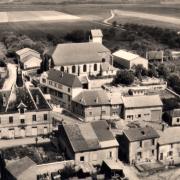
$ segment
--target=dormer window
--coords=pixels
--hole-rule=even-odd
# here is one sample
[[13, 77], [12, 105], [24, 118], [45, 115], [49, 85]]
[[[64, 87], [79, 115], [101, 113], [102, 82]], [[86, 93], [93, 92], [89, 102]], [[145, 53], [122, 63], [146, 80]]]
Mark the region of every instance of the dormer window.
[[17, 108], [18, 108], [20, 114], [24, 114], [27, 107], [22, 101], [21, 102], [18, 106]]
[[21, 108], [20, 110], [20, 114], [24, 114], [25, 110], [24, 112], [24, 108]]

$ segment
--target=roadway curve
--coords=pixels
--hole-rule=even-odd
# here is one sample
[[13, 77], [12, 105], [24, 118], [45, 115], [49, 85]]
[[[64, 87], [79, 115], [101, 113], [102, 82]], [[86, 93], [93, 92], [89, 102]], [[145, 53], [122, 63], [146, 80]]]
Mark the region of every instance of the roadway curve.
[[110, 11], [111, 15], [111, 16], [103, 21], [103, 23], [104, 23], [108, 25], [112, 25], [113, 24], [108, 21], [112, 20], [115, 16], [115, 14], [113, 10]]

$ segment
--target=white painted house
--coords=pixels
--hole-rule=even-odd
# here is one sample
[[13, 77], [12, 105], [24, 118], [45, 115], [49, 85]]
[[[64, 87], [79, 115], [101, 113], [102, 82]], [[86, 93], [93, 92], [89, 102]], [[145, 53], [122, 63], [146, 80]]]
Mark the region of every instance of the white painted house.
[[142, 65], [145, 69], [148, 69], [148, 60], [144, 58], [139, 56], [139, 55], [133, 53], [125, 50], [119, 50], [113, 53], [114, 66], [115, 65], [117, 65], [115, 66], [124, 68], [128, 69], [131, 69], [138, 65]]
[[25, 49], [22, 49], [16, 52], [16, 55], [17, 59], [20, 64], [22, 69], [24, 70], [35, 69], [40, 68], [40, 67], [42, 60], [40, 56], [40, 53], [32, 49], [28, 48], [23, 48]]

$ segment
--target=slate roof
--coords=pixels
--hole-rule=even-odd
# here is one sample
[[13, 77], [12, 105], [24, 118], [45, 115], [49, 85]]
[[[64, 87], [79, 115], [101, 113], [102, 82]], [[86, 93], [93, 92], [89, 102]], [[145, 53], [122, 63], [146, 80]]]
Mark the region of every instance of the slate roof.
[[[106, 47], [99, 43], [85, 42], [87, 43], [74, 43], [58, 44], [55, 49], [52, 53], [52, 58], [54, 62], [55, 66], [61, 66], [78, 64], [102, 62], [102, 60], [99, 54], [97, 53], [107, 52], [111, 52]], [[51, 55], [51, 52], [48, 53]]]
[[82, 85], [80, 81], [76, 75], [70, 74], [63, 72], [59, 71], [59, 70], [52, 69], [48, 71], [48, 79], [61, 84], [69, 87], [81, 87]]
[[160, 137], [158, 143], [161, 145], [171, 144], [175, 143], [179, 143], [180, 141], [180, 127], [172, 127], [168, 128], [164, 129], [164, 130], [160, 135]]
[[83, 105], [85, 106], [89, 106], [104, 105], [110, 104], [110, 100], [107, 95], [105, 91], [101, 90], [85, 90], [83, 91], [75, 97], [74, 96], [73, 101]]
[[130, 128], [126, 130], [123, 130], [124, 135], [125, 135], [130, 142], [132, 142], [144, 140], [150, 139], [159, 138], [159, 134], [151, 127], [144, 127], [142, 128]]
[[71, 145], [74, 152], [79, 152], [95, 150], [101, 149], [101, 142], [112, 141], [110, 142], [114, 142], [109, 145], [109, 147], [117, 147], [118, 145], [117, 141], [116, 140], [113, 136], [111, 132], [112, 131], [109, 131], [107, 122], [102, 120], [103, 121], [98, 121], [90, 123], [74, 124], [64, 124], [63, 127], [67, 136], [69, 140]]
[[174, 117], [180, 117], [180, 109], [174, 109], [171, 114], [173, 118]]
[[145, 96], [132, 96], [122, 97], [125, 109], [126, 108], [136, 108], [151, 107], [161, 106], [163, 105], [159, 95], [149, 95]]
[[[15, 161], [16, 162], [13, 162], [7, 165], [6, 168], [10, 173], [12, 175], [16, 178], [18, 179], [19, 176], [25, 171], [29, 169], [34, 166], [36, 166], [36, 163], [30, 159], [30, 158], [26, 156], [26, 157], [23, 158]], [[33, 173], [37, 173], [35, 172], [30, 172]]]
[[[51, 108], [45, 99], [40, 89], [38, 88], [28, 88], [25, 86], [21, 87], [17, 87], [14, 85], [10, 91], [0, 91], [0, 113], [4, 114], [5, 113], [17, 113], [18, 111], [18, 107], [23, 103], [26, 107], [26, 111], [35, 111], [50, 110]], [[38, 98], [39, 103], [36, 103], [36, 98]], [[5, 101], [5, 105], [3, 105], [3, 101]]]
[[102, 31], [99, 29], [95, 29], [91, 30], [91, 35], [94, 37], [102, 37], [103, 35]]

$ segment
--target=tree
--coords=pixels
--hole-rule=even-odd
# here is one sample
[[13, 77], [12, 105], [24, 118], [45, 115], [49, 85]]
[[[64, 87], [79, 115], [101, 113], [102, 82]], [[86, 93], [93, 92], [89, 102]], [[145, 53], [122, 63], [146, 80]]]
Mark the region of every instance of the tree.
[[135, 72], [136, 78], [137, 76], [140, 80], [141, 78], [141, 76], [147, 76], [148, 75], [148, 71], [142, 66], [144, 65], [138, 64], [139, 65], [135, 66]]
[[112, 23], [113, 27], [116, 27], [117, 25], [117, 21], [113, 21]]
[[74, 177], [76, 174], [75, 167], [73, 165], [69, 164], [67, 164], [62, 171], [61, 174], [62, 179], [69, 179], [70, 177]]
[[159, 75], [166, 79], [169, 75], [169, 71], [167, 67], [163, 64], [162, 64], [158, 66], [158, 71]]
[[118, 84], [120, 84], [131, 85], [134, 81], [135, 76], [134, 75], [131, 71], [123, 70], [124, 71], [120, 71], [115, 78], [113, 82], [113, 83]]
[[148, 73], [148, 75], [151, 77], [158, 77], [158, 73], [154, 65], [153, 65], [149, 68]]
[[5, 180], [6, 179], [5, 174], [5, 170], [6, 164], [4, 159], [4, 155], [2, 151], [0, 151], [0, 179]]
[[179, 104], [177, 99], [173, 98], [169, 99], [164, 99], [163, 101], [164, 109], [163, 107], [164, 111], [169, 111], [179, 107]]

